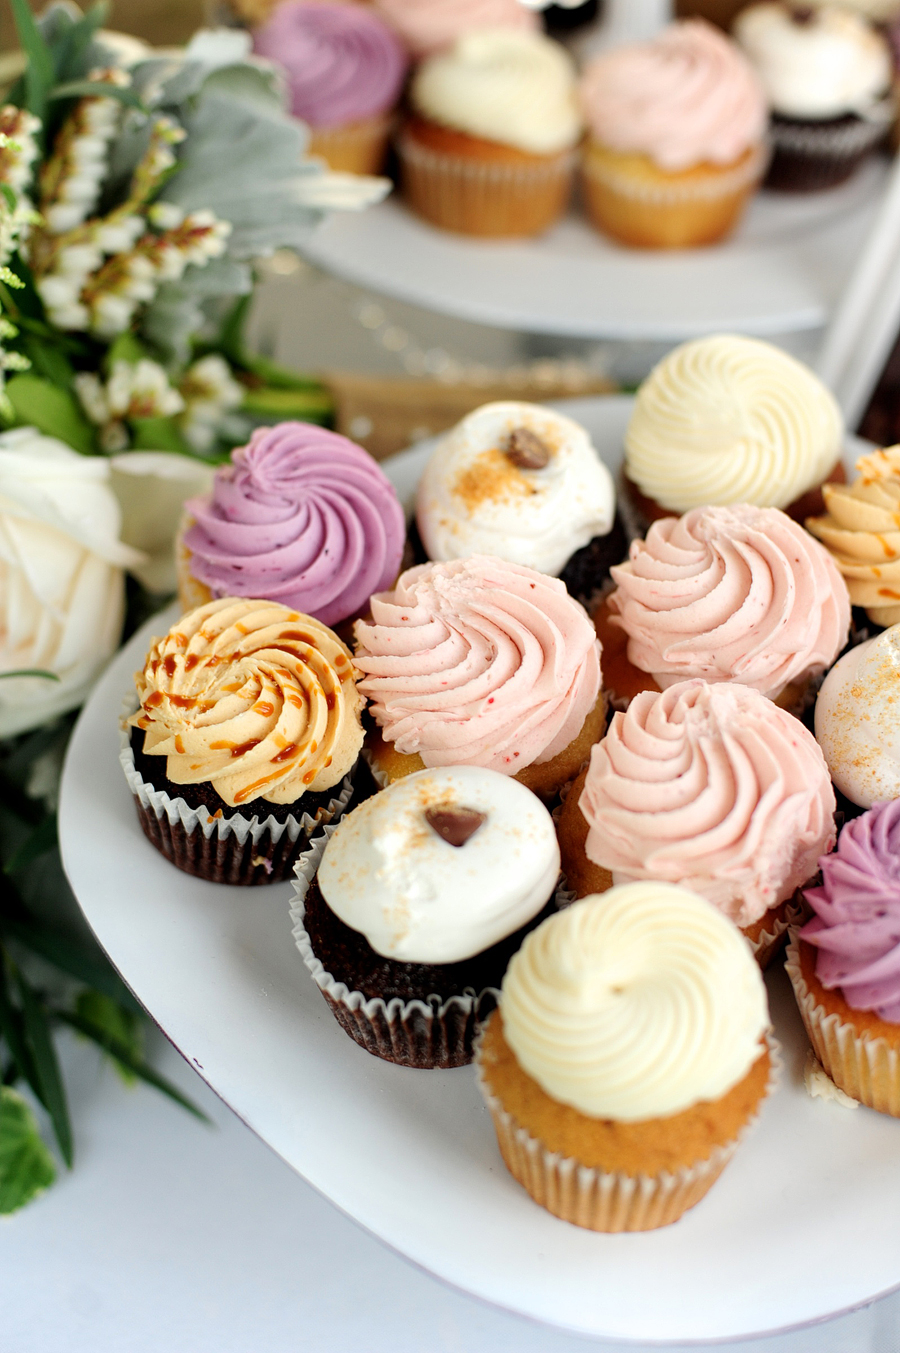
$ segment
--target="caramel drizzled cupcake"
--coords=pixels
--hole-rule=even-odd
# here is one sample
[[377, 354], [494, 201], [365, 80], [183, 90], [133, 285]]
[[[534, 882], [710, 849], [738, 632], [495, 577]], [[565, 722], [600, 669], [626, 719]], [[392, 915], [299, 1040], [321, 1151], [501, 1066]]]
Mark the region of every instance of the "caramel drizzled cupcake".
[[180, 869], [215, 881], [244, 884], [272, 882], [288, 876], [316, 827], [340, 817], [353, 792], [350, 777], [362, 744], [361, 707], [350, 652], [333, 632], [312, 618], [272, 602], [227, 598], [207, 604], [182, 617], [164, 638], [155, 640], [136, 682], [139, 709], [127, 720], [130, 730], [121, 757], [145, 835]]

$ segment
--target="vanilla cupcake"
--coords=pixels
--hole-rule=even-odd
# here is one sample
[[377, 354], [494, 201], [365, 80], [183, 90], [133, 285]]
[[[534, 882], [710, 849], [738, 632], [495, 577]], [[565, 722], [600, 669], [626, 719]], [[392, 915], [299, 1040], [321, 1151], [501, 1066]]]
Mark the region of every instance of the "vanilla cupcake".
[[699, 677], [709, 682], [740, 682], [796, 713], [802, 712], [822, 675], [846, 644], [850, 625], [850, 601], [844, 581], [827, 550], [782, 511], [740, 504], [729, 507], [696, 508], [680, 518], [668, 517], [653, 523], [645, 539], [632, 542], [628, 562], [611, 569], [616, 588], [603, 599], [593, 616], [604, 648], [604, 677], [610, 700], [621, 709], [640, 690], [659, 691], [685, 679]]
[[453, 48], [424, 60], [413, 78], [409, 98], [412, 114], [398, 139], [404, 193], [412, 209], [436, 226], [468, 235], [503, 237], [531, 236], [545, 231], [563, 213], [570, 197], [575, 147], [581, 135], [574, 66], [564, 47], [538, 33], [497, 27], [460, 38]]
[[165, 637], [153, 641], [143, 670], [136, 674], [137, 706], [124, 727], [121, 760], [145, 835], [178, 869], [213, 881], [237, 884], [271, 883], [288, 877], [316, 829], [339, 818], [352, 795], [352, 772], [362, 744], [361, 707], [350, 654], [337, 635], [312, 618], [273, 602], [227, 598], [211, 602], [180, 618]]
[[492, 1011], [508, 961], [530, 928], [553, 910], [560, 856], [551, 817], [536, 797], [512, 778], [482, 768], [469, 766], [418, 772], [359, 805], [329, 834], [321, 837], [298, 869], [292, 913], [295, 939], [308, 968], [339, 1023], [368, 1052], [403, 1065], [426, 1068], [461, 1065], [471, 1060], [473, 1039], [478, 1023]]
[[519, 0], [375, 0], [371, 8], [393, 27], [416, 58], [422, 58], [452, 46], [460, 37], [486, 29], [510, 29], [522, 31], [539, 30], [540, 20], [536, 11], [525, 7]]
[[825, 760], [812, 734], [790, 715], [750, 688], [692, 680], [673, 685], [661, 694], [646, 692], [634, 698], [626, 713], [618, 713], [564, 803], [558, 826], [564, 877], [577, 896], [601, 892], [615, 884], [651, 879], [683, 886], [704, 897], [744, 932], [762, 968], [779, 949], [788, 926], [803, 914], [797, 891], [816, 874], [819, 857], [833, 847], [835, 800]]
[[900, 743], [897, 712], [900, 693], [900, 625], [895, 625], [869, 640], [848, 650], [828, 673], [817, 698], [815, 710], [815, 732], [836, 787], [853, 804], [866, 809], [879, 802], [900, 797]]
[[421, 769], [461, 765], [481, 766], [517, 778], [537, 793], [551, 796], [576, 775], [605, 726], [605, 705], [601, 690], [600, 647], [585, 609], [569, 596], [563, 583], [533, 570], [485, 555], [462, 560], [418, 566], [403, 572], [394, 591], [375, 595], [371, 599], [371, 621], [357, 621], [355, 662], [374, 726], [366, 736], [366, 758], [381, 785]]
[[564, 578], [573, 595], [587, 596], [607, 578], [609, 565], [620, 561], [626, 553], [624, 532], [615, 515], [615, 493], [612, 479], [585, 430], [573, 420], [538, 405], [510, 401], [487, 404], [470, 414], [439, 441], [420, 479], [415, 510], [419, 535], [429, 560], [444, 561], [484, 553]]
[[625, 439], [624, 479], [635, 507], [647, 520], [701, 506], [746, 503], [783, 509], [798, 520], [822, 510], [821, 485], [827, 479], [842, 479], [843, 420], [835, 398], [810, 369], [775, 346], [757, 339], [721, 335], [689, 341], [673, 349], [653, 370], [639, 388]]
[[767, 109], [760, 84], [748, 62], [729, 38], [700, 19], [671, 24], [653, 40], [604, 52], [588, 64], [581, 82], [582, 102], [589, 132], [583, 163], [586, 207], [595, 226], [627, 244], [655, 248], [676, 248], [713, 243], [728, 234], [737, 223], [745, 205], [765, 171], [768, 154], [763, 142]]
[[709, 903], [687, 890], [660, 883], [633, 883], [573, 904], [532, 931], [512, 959], [503, 982], [500, 1007], [487, 1024], [477, 1052], [480, 1083], [494, 1123], [504, 1164], [535, 1201], [563, 1220], [598, 1231], [641, 1231], [672, 1223], [704, 1196], [732, 1155], [772, 1084], [772, 1052], [766, 1038], [769, 1020], [765, 989], [758, 969], [738, 932]]

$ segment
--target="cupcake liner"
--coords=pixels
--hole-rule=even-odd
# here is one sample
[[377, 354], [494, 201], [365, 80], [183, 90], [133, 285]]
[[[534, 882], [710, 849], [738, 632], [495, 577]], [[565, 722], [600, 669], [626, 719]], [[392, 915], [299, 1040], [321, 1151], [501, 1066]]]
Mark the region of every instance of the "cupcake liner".
[[802, 891], [798, 889], [782, 916], [778, 917], [755, 939], [745, 936], [756, 960], [761, 970], [765, 971], [778, 952], [790, 929], [797, 926], [806, 918], [807, 910]]
[[801, 970], [797, 935], [793, 931], [787, 950], [786, 970], [791, 981], [803, 1022], [819, 1063], [835, 1085], [847, 1095], [875, 1110], [900, 1118], [900, 1050], [892, 1047], [885, 1038], [862, 1037], [851, 1023], [844, 1022], [836, 1012], [828, 1014], [810, 990]]
[[340, 127], [312, 129], [307, 153], [311, 156], [322, 158], [333, 171], [360, 174], [378, 174], [384, 163], [393, 120], [390, 114], [383, 114]]
[[362, 750], [362, 756], [376, 785], [380, 789], [386, 789], [390, 783], [390, 778], [384, 770], [377, 766], [370, 749], [364, 744]]
[[679, 205], [699, 201], [713, 201], [743, 192], [763, 177], [771, 152], [767, 145], [761, 143], [748, 158], [733, 168], [699, 178], [682, 178], [674, 175], [668, 179], [646, 180], [617, 169], [606, 161], [600, 163], [588, 153], [583, 160], [583, 173], [587, 179], [620, 196], [649, 205]]
[[243, 886], [254, 886], [288, 880], [296, 863], [310, 848], [310, 839], [326, 819], [334, 823], [343, 815], [354, 791], [352, 771], [335, 787], [335, 797], [313, 817], [309, 813], [279, 821], [271, 816], [261, 820], [257, 815], [248, 818], [236, 812], [226, 817], [213, 815], [207, 807], [191, 808], [182, 797], [175, 798], [147, 783], [136, 768], [127, 720], [139, 706], [133, 693], [124, 702], [120, 728], [120, 762], [135, 801], [142, 830], [154, 846], [172, 863], [184, 872], [210, 881]]
[[880, 110], [875, 110], [872, 117], [839, 119], [833, 122], [813, 123], [776, 118], [772, 120], [769, 132], [774, 151], [765, 182], [766, 187], [778, 190], [804, 192], [824, 190], [844, 182], [887, 135], [890, 123], [889, 115], [882, 116]]
[[[480, 1087], [492, 1117], [501, 1154], [510, 1174], [526, 1189], [532, 1199], [556, 1217], [584, 1228], [602, 1232], [647, 1231], [671, 1224], [702, 1199], [728, 1163], [743, 1138], [756, 1121], [759, 1109], [747, 1122], [733, 1141], [714, 1148], [709, 1158], [673, 1172], [664, 1171], [654, 1176], [632, 1176], [620, 1171], [605, 1171], [580, 1164], [576, 1159], [550, 1151], [515, 1120], [488, 1085], [481, 1066], [482, 1036], [479, 1032], [475, 1050], [476, 1070]], [[771, 1093], [781, 1070], [780, 1047], [771, 1032], [766, 1035], [771, 1061], [769, 1080], [760, 1106]]]

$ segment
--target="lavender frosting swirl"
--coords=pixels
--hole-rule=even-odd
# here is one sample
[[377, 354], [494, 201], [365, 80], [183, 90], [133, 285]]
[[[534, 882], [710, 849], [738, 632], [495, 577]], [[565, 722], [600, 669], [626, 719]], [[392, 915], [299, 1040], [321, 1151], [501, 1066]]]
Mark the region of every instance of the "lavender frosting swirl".
[[900, 1023], [900, 799], [879, 804], [844, 826], [835, 852], [821, 859], [822, 886], [804, 892], [816, 915], [800, 932], [800, 937], [818, 948], [816, 973], [825, 989], [840, 987], [850, 1008], [872, 1010], [889, 1023]]
[[397, 577], [405, 538], [405, 517], [391, 483], [368, 453], [344, 437], [310, 424], [290, 422], [255, 431], [249, 444], [232, 452], [232, 463], [217, 472], [211, 496], [190, 500], [185, 507], [193, 522], [184, 535], [192, 574], [211, 589], [214, 597], [241, 596], [278, 601], [333, 626], [361, 611], [372, 593], [390, 587]]
[[277, 5], [269, 21], [254, 33], [255, 52], [283, 66], [287, 73], [293, 114], [316, 128], [339, 127], [384, 113], [398, 101], [409, 62], [400, 39], [381, 19], [359, 4], [298, 0], [291, 0]]

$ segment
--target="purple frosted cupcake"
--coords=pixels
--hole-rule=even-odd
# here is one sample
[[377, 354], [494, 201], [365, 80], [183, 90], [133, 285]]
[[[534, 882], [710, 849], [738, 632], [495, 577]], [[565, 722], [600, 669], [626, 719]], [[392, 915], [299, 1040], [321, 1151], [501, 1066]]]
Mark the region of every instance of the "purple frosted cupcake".
[[217, 471], [211, 496], [189, 500], [178, 546], [179, 596], [185, 611], [225, 595], [277, 601], [334, 627], [364, 612], [372, 593], [392, 587], [398, 574], [405, 541], [404, 513], [391, 483], [370, 455], [348, 439], [314, 425], [288, 421], [272, 428], [257, 429], [248, 445], [234, 450], [231, 463]]
[[311, 127], [310, 153], [324, 158], [333, 170], [364, 174], [378, 173], [382, 165], [390, 131], [390, 114], [400, 98], [409, 61], [399, 37], [369, 9], [358, 4], [318, 0], [290, 0], [277, 6], [269, 20], [254, 34], [254, 50], [286, 69], [293, 114]]

